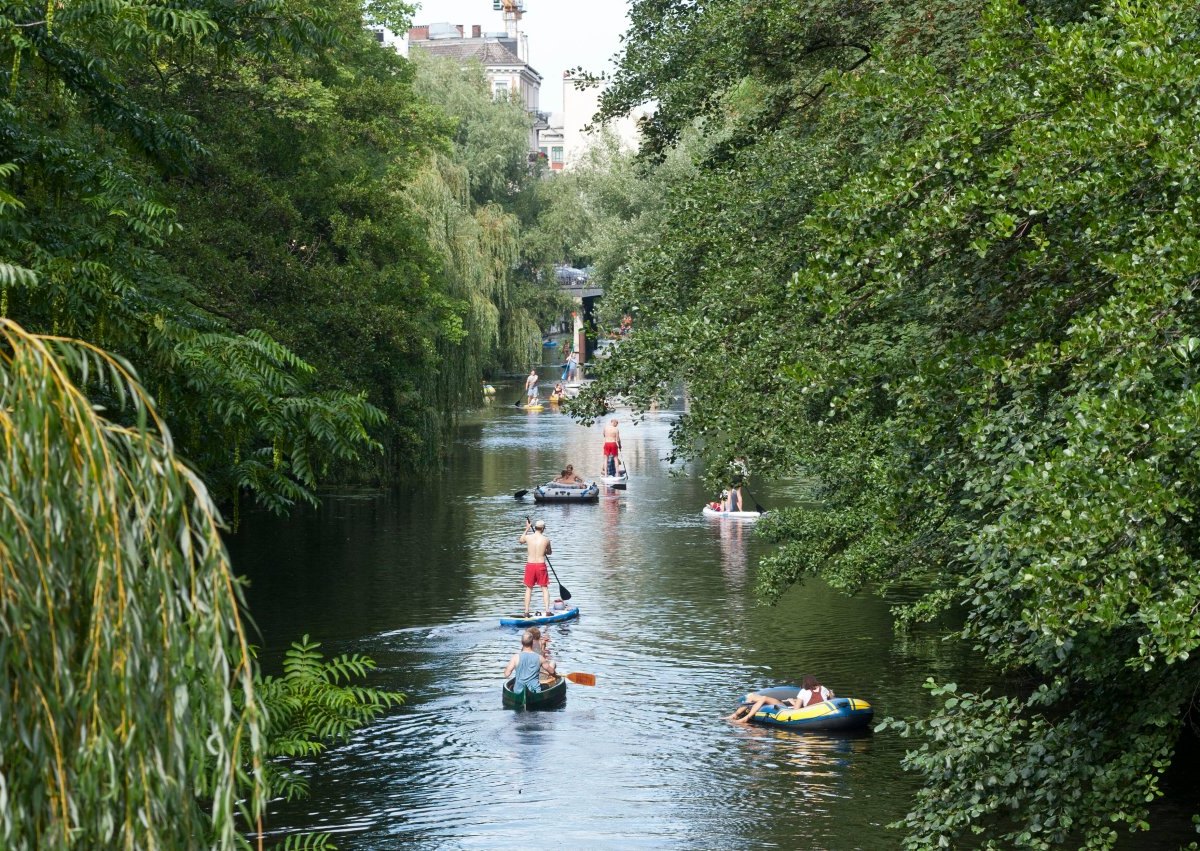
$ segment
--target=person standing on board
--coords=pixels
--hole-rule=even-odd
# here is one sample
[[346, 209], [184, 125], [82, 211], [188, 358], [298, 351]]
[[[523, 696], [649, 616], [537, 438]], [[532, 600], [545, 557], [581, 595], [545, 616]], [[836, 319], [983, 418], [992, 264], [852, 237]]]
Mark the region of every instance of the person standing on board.
[[603, 431], [604, 443], [603, 451], [605, 460], [605, 475], [616, 476], [616, 461], [621, 449], [621, 440], [619, 432], [619, 422], [618, 418], [613, 418]]
[[579, 378], [578, 372], [579, 362], [579, 355], [577, 349], [568, 355], [564, 368], [564, 376], [568, 382], [573, 383], [578, 382]]
[[527, 558], [524, 575], [525, 594], [524, 599], [524, 617], [529, 617], [533, 587], [541, 585], [544, 601], [543, 611], [550, 612], [550, 601], [548, 589], [549, 578], [546, 562], [546, 556], [552, 553], [551, 541], [544, 533], [545, 525], [544, 520], [539, 520], [531, 527], [527, 517], [525, 531], [519, 539], [519, 543], [527, 545]]
[[531, 368], [531, 373], [527, 378], [525, 384], [527, 396], [527, 405], [537, 404], [538, 396], [538, 385], [539, 377], [536, 368]]
[[503, 677], [507, 680], [510, 676], [514, 676], [513, 693], [519, 694], [525, 691], [537, 692], [541, 690], [541, 675], [543, 671], [553, 676], [553, 665], [542, 656], [540, 646], [535, 646], [535, 638], [531, 630], [525, 630], [521, 637], [521, 650], [512, 656], [504, 671]]

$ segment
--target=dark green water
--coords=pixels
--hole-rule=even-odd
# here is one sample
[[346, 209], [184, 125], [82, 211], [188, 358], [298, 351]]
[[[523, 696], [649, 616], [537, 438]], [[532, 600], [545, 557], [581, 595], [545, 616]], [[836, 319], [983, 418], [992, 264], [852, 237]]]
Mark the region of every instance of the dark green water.
[[[635, 425], [620, 411], [630, 482], [625, 492], [607, 492], [598, 505], [540, 507], [514, 500], [512, 492], [549, 479], [567, 462], [592, 475], [600, 469], [600, 426], [587, 429], [550, 410], [537, 414], [512, 407], [516, 389], [501, 387], [496, 404], [464, 423], [448, 467], [439, 481], [417, 492], [335, 497], [286, 521], [254, 514], [231, 543], [237, 569], [250, 577], [249, 605], [262, 634], [268, 670], [288, 643], [308, 631], [328, 654], [364, 652], [380, 663], [372, 684], [403, 690], [408, 703], [311, 764], [312, 798], [274, 807], [270, 828], [331, 831], [342, 849], [546, 847], [887, 849], [898, 847], [898, 836], [884, 826], [902, 815], [916, 781], [898, 769], [905, 743], [891, 734], [848, 738], [739, 727], [722, 720], [743, 691], [816, 674], [838, 694], [870, 700], [880, 717], [920, 715], [930, 708], [921, 684], [927, 676], [977, 685], [976, 663], [933, 637], [893, 637], [886, 603], [870, 597], [847, 599], [816, 583], [794, 590], [775, 608], [761, 607], [753, 594], [755, 564], [766, 549], [749, 527], [701, 517], [706, 495], [694, 477], [675, 475], [666, 462], [671, 412], [658, 413]], [[542, 714], [502, 710], [500, 673], [518, 643], [518, 630], [498, 627], [498, 617], [521, 604], [523, 552], [517, 543], [526, 514], [546, 519], [558, 575], [582, 609], [580, 620], [550, 628], [559, 670], [596, 673], [598, 688], [570, 687], [565, 709]], [[802, 498], [800, 488], [769, 482], [754, 493], [768, 507]]]

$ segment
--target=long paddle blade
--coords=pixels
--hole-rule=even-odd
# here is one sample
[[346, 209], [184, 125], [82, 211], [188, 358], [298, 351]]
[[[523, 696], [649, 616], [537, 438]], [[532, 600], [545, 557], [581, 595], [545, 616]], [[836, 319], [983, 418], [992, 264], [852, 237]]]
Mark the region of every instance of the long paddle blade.
[[571, 599], [571, 594], [561, 582], [548, 557], [546, 557], [545, 561], [551, 572], [554, 576], [559, 588], [559, 596], [563, 601], [567, 601]]
[[588, 673], [576, 672], [574, 673], [569, 673], [565, 675], [567, 680], [578, 685], [589, 686], [596, 686], [596, 675]]

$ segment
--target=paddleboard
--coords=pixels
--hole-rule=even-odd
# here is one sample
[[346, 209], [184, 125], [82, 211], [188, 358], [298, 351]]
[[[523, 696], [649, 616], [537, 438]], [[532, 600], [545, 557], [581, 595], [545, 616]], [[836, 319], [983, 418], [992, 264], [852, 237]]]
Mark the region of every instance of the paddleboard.
[[628, 481], [628, 475], [626, 474], [616, 476], [602, 476], [600, 480], [605, 485], [613, 487], [617, 487], [626, 485]]
[[500, 617], [500, 626], [516, 626], [520, 627], [531, 626], [560, 622], [572, 619], [579, 616], [579, 606], [573, 606], [563, 611], [541, 612], [533, 612], [529, 618], [525, 617], [523, 613], [518, 613]]
[[724, 519], [748, 521], [755, 521], [763, 515], [754, 511], [739, 511], [733, 512], [716, 510], [706, 505], [701, 511], [704, 516]]
[[542, 411], [545, 407], [541, 404], [528, 405], [528, 404], [523, 406], [525, 410], [534, 411]]

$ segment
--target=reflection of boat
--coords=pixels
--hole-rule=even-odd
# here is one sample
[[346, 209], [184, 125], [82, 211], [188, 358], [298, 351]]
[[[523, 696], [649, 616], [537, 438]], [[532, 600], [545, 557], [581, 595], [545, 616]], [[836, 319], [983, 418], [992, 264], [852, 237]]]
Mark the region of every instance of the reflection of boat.
[[556, 708], [565, 703], [567, 680], [563, 677], [558, 677], [551, 685], [543, 684], [542, 690], [534, 692], [523, 690], [519, 692], [513, 692], [515, 678], [507, 680], [502, 687], [503, 707], [517, 709], [524, 707], [530, 709]]
[[584, 503], [599, 502], [599, 486], [594, 482], [590, 482], [584, 487], [573, 487], [552, 482], [545, 485], [534, 488], [532, 492], [536, 502], [543, 503], [571, 503], [575, 502]]
[[[749, 720], [753, 723], [787, 729], [825, 731], [852, 731], [866, 729], [873, 717], [874, 711], [869, 703], [860, 699], [835, 697], [829, 700], [797, 709], [790, 706], [766, 705]], [[757, 690], [758, 694], [782, 700], [795, 698], [801, 689], [795, 686], [783, 686]], [[747, 705], [744, 698], [742, 705]]]
[[572, 619], [579, 616], [579, 606], [573, 606], [562, 611], [536, 612], [527, 617], [522, 614], [515, 614], [501, 617], [500, 622], [501, 626], [510, 626], [523, 627], [561, 622]]
[[731, 511], [715, 509], [707, 504], [702, 510], [703, 516], [721, 518], [733, 520], [753, 521], [758, 519], [762, 516], [759, 512], [753, 511]]

